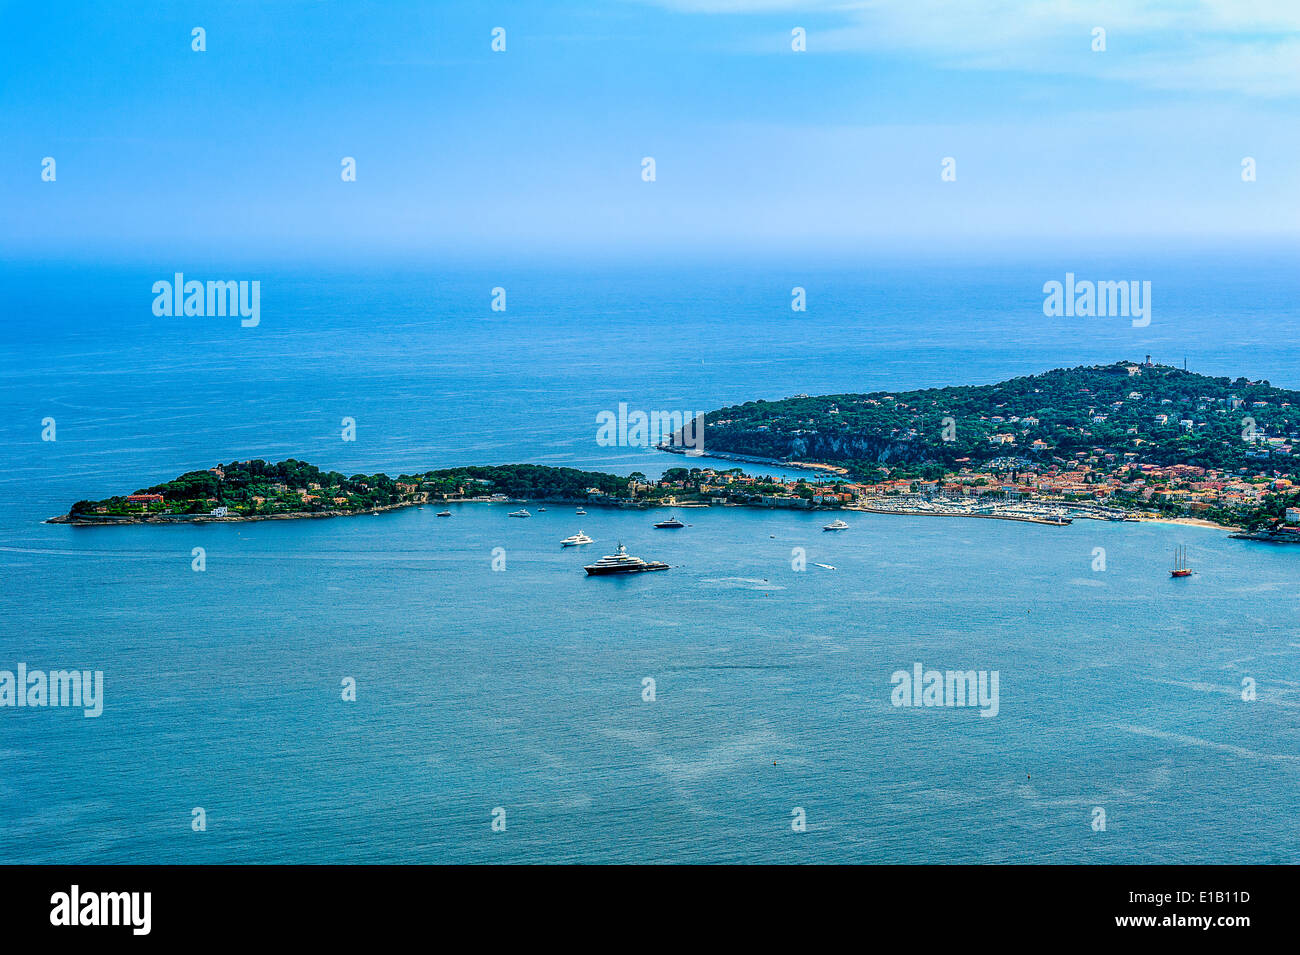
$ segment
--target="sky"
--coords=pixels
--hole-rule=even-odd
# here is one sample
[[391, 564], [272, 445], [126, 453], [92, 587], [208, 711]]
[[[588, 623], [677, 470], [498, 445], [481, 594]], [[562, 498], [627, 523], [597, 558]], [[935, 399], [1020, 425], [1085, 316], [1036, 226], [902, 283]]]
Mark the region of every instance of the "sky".
[[[1300, 3], [1257, 0], [839, 0], [559, 0], [527, 3], [287, 0], [136, 4], [0, 2], [0, 248], [6, 255], [127, 257], [169, 251], [254, 256], [558, 254], [572, 256], [963, 249], [1070, 242], [1082, 245], [1205, 243], [1243, 246], [1293, 243], [1300, 228]], [[341, 181], [342, 157], [356, 158], [356, 182]], [[44, 157], [55, 158], [55, 182], [41, 180]], [[1256, 182], [1241, 180], [1245, 157], [1255, 159]], [[793, 29], [805, 30], [806, 51], [792, 50]], [[206, 51], [191, 49], [195, 27], [205, 30]], [[644, 157], [655, 159], [655, 181], [642, 180]], [[491, 49], [496, 27], [505, 29], [505, 51]], [[957, 178], [944, 182], [941, 163], [951, 157]], [[1105, 30], [1105, 51], [1093, 51], [1097, 27]]]

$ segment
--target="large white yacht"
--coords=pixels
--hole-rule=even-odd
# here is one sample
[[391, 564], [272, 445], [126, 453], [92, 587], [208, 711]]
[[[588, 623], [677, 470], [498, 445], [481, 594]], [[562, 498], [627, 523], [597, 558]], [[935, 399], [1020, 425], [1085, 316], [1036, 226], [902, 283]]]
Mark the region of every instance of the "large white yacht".
[[838, 531], [848, 529], [849, 525], [842, 520], [836, 519], [823, 527], [823, 531]]
[[564, 539], [561, 542], [562, 546], [566, 547], [582, 545], [592, 543], [593, 539], [580, 530], [577, 534]]
[[526, 509], [522, 508], [516, 511], [512, 512], [507, 516], [513, 517], [524, 518], [531, 517], [531, 514]]
[[665, 563], [656, 561], [648, 561], [627, 554], [624, 546], [620, 541], [615, 554], [603, 557], [597, 562], [584, 568], [588, 575], [603, 575], [622, 574], [664, 570], [669, 569], [669, 565]]

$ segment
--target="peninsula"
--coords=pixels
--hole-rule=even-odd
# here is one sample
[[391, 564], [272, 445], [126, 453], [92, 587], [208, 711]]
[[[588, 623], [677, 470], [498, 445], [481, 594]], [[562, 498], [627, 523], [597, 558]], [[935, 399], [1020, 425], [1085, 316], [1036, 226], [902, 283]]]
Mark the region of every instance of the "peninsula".
[[[1205, 376], [1147, 360], [1053, 370], [996, 384], [753, 401], [706, 414], [703, 441], [708, 453], [732, 459], [773, 464], [815, 461], [838, 470], [836, 479], [860, 498], [881, 499], [911, 494], [939, 500], [998, 500], [1083, 502], [1271, 534], [1300, 523], [1300, 391], [1272, 387], [1268, 382]], [[682, 452], [665, 442], [662, 450]]]
[[722, 505], [863, 510], [878, 513], [988, 517], [1060, 525], [1078, 518], [1182, 520], [1235, 529], [1250, 540], [1300, 542], [1300, 403], [1300, 394], [1257, 381], [1208, 377], [1147, 361], [1049, 371], [992, 385], [756, 401], [706, 414], [705, 443], [709, 453], [743, 462], [754, 472], [764, 464], [812, 469], [811, 479], [783, 480], [731, 468], [672, 467], [654, 481], [637, 471], [629, 476], [527, 464], [450, 468], [394, 477], [325, 471], [299, 460], [231, 462], [108, 499], [79, 501], [52, 522], [85, 525], [308, 518], [380, 513], [397, 508], [450, 501], [537, 500], [629, 507]]

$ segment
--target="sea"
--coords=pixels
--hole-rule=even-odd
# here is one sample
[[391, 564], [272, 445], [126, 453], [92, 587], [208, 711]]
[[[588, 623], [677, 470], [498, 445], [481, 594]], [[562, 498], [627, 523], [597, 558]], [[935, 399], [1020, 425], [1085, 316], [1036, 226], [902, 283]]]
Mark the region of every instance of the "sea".
[[[298, 458], [335, 471], [396, 474], [466, 464], [539, 463], [654, 476], [671, 466], [734, 465], [597, 442], [597, 415], [619, 408], [692, 412], [787, 396], [989, 383], [1059, 367], [1144, 359], [1300, 389], [1300, 288], [1295, 255], [1222, 249], [1121, 256], [1000, 255], [985, 261], [888, 257], [829, 264], [770, 261], [284, 263], [16, 261], [0, 265], [0, 669], [103, 671], [103, 710], [0, 706], [0, 863], [1300, 863], [1300, 792], [1300, 550], [1236, 540], [1219, 528], [1080, 520], [1067, 527], [955, 518], [847, 514], [848, 531], [825, 533], [826, 514], [718, 507], [679, 510], [684, 529], [655, 530], [656, 512], [530, 503], [530, 519], [509, 518], [516, 505], [473, 503], [319, 520], [88, 529], [43, 523], [79, 500], [123, 493], [230, 460]], [[1151, 280], [1152, 320], [1045, 317], [1043, 283], [1080, 278]], [[154, 316], [154, 281], [186, 278], [260, 281], [258, 326], [226, 316]], [[996, 676], [997, 706], [898, 706], [898, 678], [916, 668]], [[672, 569], [624, 578], [587, 578], [581, 566], [618, 545]], [[1196, 575], [1175, 581], [1167, 571], [1180, 545]], [[562, 550], [559, 541], [581, 529], [596, 542]], [[805, 289], [807, 311], [791, 310], [794, 287]]]

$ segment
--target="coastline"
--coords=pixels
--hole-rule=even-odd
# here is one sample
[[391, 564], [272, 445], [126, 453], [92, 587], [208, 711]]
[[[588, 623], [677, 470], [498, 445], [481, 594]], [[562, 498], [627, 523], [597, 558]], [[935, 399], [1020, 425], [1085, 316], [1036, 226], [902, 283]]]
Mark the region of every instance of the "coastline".
[[1025, 515], [968, 513], [951, 511], [926, 511], [902, 509], [884, 509], [865, 506], [848, 506], [842, 509], [847, 510], [877, 514], [905, 516], [973, 518], [1014, 521], [1052, 526], [1069, 526], [1070, 522]]
[[361, 510], [294, 511], [271, 514], [214, 516], [209, 514], [162, 514], [109, 516], [105, 515], [89, 516], [65, 514], [46, 519], [40, 523], [76, 526], [107, 526], [157, 524], [238, 523], [259, 521], [337, 518], [374, 515], [412, 507], [441, 506], [456, 504], [525, 505], [530, 503], [545, 504], [571, 504], [584, 507], [624, 509], [632, 508], [647, 509], [654, 507], [679, 508], [706, 508], [714, 505], [702, 502], [637, 502], [633, 504], [620, 504], [576, 498], [514, 498], [494, 500], [486, 497], [470, 497], [433, 500], [413, 500]]
[[348, 511], [334, 510], [315, 512], [288, 512], [273, 514], [237, 515], [221, 517], [205, 514], [96, 516], [92, 517], [68, 514], [59, 515], [41, 522], [47, 524], [64, 524], [72, 526], [112, 526], [132, 524], [186, 524], [209, 523], [239, 523], [268, 520], [291, 520], [373, 515], [414, 506], [422, 506], [426, 501], [410, 501], [361, 510]]
[[1138, 516], [1136, 520], [1143, 523], [1154, 523], [1202, 527], [1202, 528], [1223, 530], [1231, 532], [1240, 532], [1244, 529], [1239, 526], [1222, 524], [1199, 518], [1161, 517], [1144, 517]]
[[[478, 503], [527, 504], [531, 502], [634, 509], [666, 508], [695, 509], [717, 505], [772, 509], [774, 503], [755, 500], [678, 501], [673, 497], [641, 500], [608, 498], [597, 501], [585, 496], [517, 497], [479, 495], [431, 500], [428, 492], [419, 492], [408, 500], [357, 510], [288, 511], [273, 513], [215, 515], [211, 513], [131, 513], [125, 514], [67, 513], [46, 519], [41, 523], [86, 527], [99, 527], [129, 524], [194, 524], [313, 519], [359, 516], [373, 516], [414, 506]], [[1270, 542], [1300, 542], [1293, 538], [1246, 532], [1243, 526], [1221, 523], [1198, 517], [1156, 515], [1134, 509], [1106, 508], [1104, 513], [1089, 510], [1087, 504], [1057, 500], [1027, 500], [1018, 506], [977, 512], [963, 508], [946, 509], [929, 506], [911, 506], [917, 494], [901, 497], [899, 507], [882, 507], [880, 497], [857, 503], [816, 504], [804, 497], [799, 508], [811, 511], [853, 511], [876, 514], [922, 517], [967, 517], [1066, 527], [1076, 520], [1122, 520], [1137, 522], [1190, 526], [1229, 532], [1236, 538]], [[847, 473], [845, 469], [826, 464], [803, 462], [784, 462], [722, 452], [718, 456], [751, 463], [764, 461], [775, 466], [809, 469], [824, 473]], [[687, 454], [684, 448], [658, 446], [669, 453]]]
[[[168, 524], [240, 523], [274, 520], [319, 519], [375, 515], [412, 507], [460, 504], [526, 504], [531, 502], [550, 504], [572, 504], [585, 507], [624, 509], [700, 509], [715, 506], [704, 502], [679, 502], [651, 501], [617, 504], [565, 498], [511, 498], [507, 500], [493, 500], [484, 496], [433, 501], [418, 500], [353, 511], [288, 512], [272, 514], [213, 516], [209, 514], [99, 516], [89, 517], [66, 514], [47, 519], [41, 523], [86, 527], [99, 527], [148, 524], [159, 525]], [[814, 505], [805, 509], [808, 513], [855, 512], [899, 516], [940, 517], [961, 517], [1012, 521], [1052, 526], [1068, 526], [1070, 522], [1024, 514], [989, 514], [880, 508], [863, 505], [832, 507]], [[1160, 523], [1182, 523], [1227, 530], [1234, 530], [1201, 519], [1153, 519]], [[759, 503], [741, 503], [729, 502], [718, 506], [773, 510], [772, 506]]]
[[691, 449], [679, 446], [661, 445], [656, 446], [659, 451], [691, 457], [705, 457], [760, 465], [778, 468], [809, 470], [821, 473], [844, 475], [849, 473], [847, 468], [826, 464], [811, 462], [783, 461], [774, 459], [728, 452], [704, 450], [701, 455], [693, 455], [689, 453]]
[[[526, 504], [532, 501], [539, 503], [572, 504], [581, 506], [648, 509], [653, 507], [691, 509], [711, 507], [710, 503], [650, 501], [616, 504], [572, 498], [513, 498], [506, 500], [494, 500], [484, 497], [474, 497], [433, 501], [425, 499], [408, 501], [361, 510], [330, 510], [313, 512], [299, 511], [270, 514], [214, 516], [210, 514], [163, 514], [108, 516], [102, 515], [92, 516], [65, 514], [47, 519], [41, 523], [85, 527], [99, 527], [148, 524], [242, 523], [273, 520], [320, 519], [376, 515], [412, 507], [474, 503], [499, 504]], [[806, 509], [811, 512], [850, 511], [886, 515], [926, 517], [962, 517], [1012, 521], [1052, 526], [1068, 526], [1070, 521], [1019, 514], [990, 514], [881, 508], [863, 505], [832, 507], [814, 505]], [[1191, 526], [1243, 534], [1245, 529], [1234, 525], [1226, 525], [1198, 518], [1133, 516], [1135, 522]], [[729, 502], [721, 506], [735, 506], [771, 510], [771, 506], [758, 503], [741, 503]], [[1242, 539], [1270, 540], [1266, 538], [1251, 537]]]

